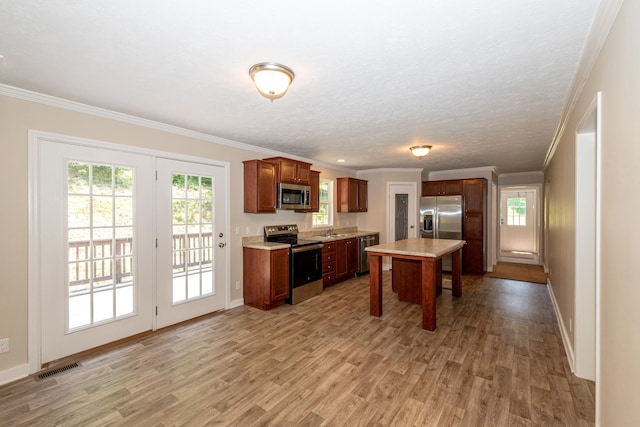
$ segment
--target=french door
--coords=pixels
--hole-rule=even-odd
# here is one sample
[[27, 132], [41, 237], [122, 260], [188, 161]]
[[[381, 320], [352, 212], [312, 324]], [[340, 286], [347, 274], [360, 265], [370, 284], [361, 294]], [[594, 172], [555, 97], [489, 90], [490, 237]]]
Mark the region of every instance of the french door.
[[151, 155], [39, 140], [38, 206], [40, 293], [40, 362], [44, 363], [159, 327], [165, 326], [224, 308], [227, 288], [226, 207], [226, 175], [224, 167], [158, 158]]
[[40, 146], [39, 198], [41, 281], [41, 362], [46, 362], [152, 329], [153, 223], [152, 194], [147, 190], [153, 186], [153, 158], [147, 156], [52, 142], [42, 142]]
[[225, 176], [223, 167], [158, 158], [157, 163], [157, 204], [158, 224], [157, 274], [158, 280], [157, 307], [157, 327], [163, 327], [224, 308], [226, 299], [226, 259]]

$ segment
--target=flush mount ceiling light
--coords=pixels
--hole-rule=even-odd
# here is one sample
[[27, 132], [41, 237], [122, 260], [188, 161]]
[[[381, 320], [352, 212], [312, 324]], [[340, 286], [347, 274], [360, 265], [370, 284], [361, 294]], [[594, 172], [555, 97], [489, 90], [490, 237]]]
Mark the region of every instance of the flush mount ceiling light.
[[410, 147], [410, 150], [414, 156], [418, 158], [422, 158], [426, 156], [429, 152], [431, 150], [432, 146], [428, 145], [419, 145], [421, 146], [416, 146]]
[[284, 65], [268, 62], [264, 62], [253, 65], [249, 70], [249, 73], [261, 95], [272, 101], [283, 97], [286, 93], [295, 76], [294, 71]]

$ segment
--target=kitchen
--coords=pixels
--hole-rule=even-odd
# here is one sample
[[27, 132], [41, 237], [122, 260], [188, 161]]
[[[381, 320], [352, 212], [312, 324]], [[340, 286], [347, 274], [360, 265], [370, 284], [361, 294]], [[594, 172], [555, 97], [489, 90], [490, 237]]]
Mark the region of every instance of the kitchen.
[[[345, 176], [368, 181], [370, 203], [368, 213], [334, 213], [333, 230], [353, 228], [378, 231], [383, 242], [392, 234], [386, 197], [389, 186], [397, 182], [415, 185], [417, 200], [423, 180], [487, 178], [489, 206], [493, 206], [502, 169], [491, 169], [492, 160], [461, 164], [455, 160], [465, 153], [473, 158], [496, 158], [511, 145], [524, 138], [518, 127], [538, 121], [525, 112], [513, 110], [523, 99], [536, 100], [515, 90], [516, 98], [500, 98], [483, 90], [487, 82], [507, 83], [494, 77], [505, 69], [484, 73], [467, 73], [457, 81], [459, 88], [469, 74], [478, 77], [477, 98], [497, 98], [501, 113], [495, 120], [485, 117], [483, 123], [495, 123], [497, 130], [481, 150], [433, 150], [430, 157], [400, 167], [392, 161], [392, 150], [410, 157], [411, 132], [405, 133], [405, 143], [381, 153], [379, 144], [359, 149], [389, 159], [388, 164], [350, 168], [350, 163], [338, 164], [333, 157], [315, 161], [296, 153], [298, 146], [320, 147], [331, 142], [322, 137], [312, 143], [289, 140], [280, 150], [257, 148], [246, 143], [230, 143], [237, 135], [231, 128], [218, 135], [195, 130], [186, 123], [165, 124], [161, 119], [172, 116], [167, 110], [179, 106], [181, 96], [161, 96], [166, 92], [157, 86], [139, 92], [158, 108], [146, 118], [140, 118], [137, 103], [125, 103], [109, 109], [80, 95], [92, 91], [76, 87], [86, 79], [81, 65], [65, 72], [57, 68], [68, 61], [51, 56], [39, 69], [45, 69], [59, 85], [47, 95], [40, 84], [23, 85], [31, 73], [10, 74], [22, 50], [37, 58], [35, 47], [10, 49], [3, 43], [0, 99], [3, 183], [20, 182], [3, 188], [4, 200], [11, 200], [13, 208], [2, 210], [4, 270], [1, 337], [10, 339], [9, 351], [0, 355], [0, 368], [3, 383], [21, 378], [38, 369], [37, 332], [37, 273], [31, 264], [37, 242], [33, 232], [34, 189], [28, 183], [32, 182], [38, 141], [63, 141], [74, 146], [104, 143], [158, 157], [171, 155], [186, 160], [203, 159], [221, 163], [228, 184], [227, 205], [228, 222], [223, 237], [228, 253], [225, 305], [229, 309], [243, 305], [242, 238], [263, 235], [265, 225], [297, 224], [301, 231], [313, 231], [312, 214], [287, 212], [265, 215], [243, 213], [243, 161], [285, 155], [301, 161], [312, 161], [329, 182]], [[632, 75], [637, 76], [637, 53], [629, 40], [637, 40], [638, 5], [628, 1], [609, 9], [609, 18], [597, 21], [593, 29], [606, 28], [589, 47], [591, 65], [580, 76], [569, 94], [557, 91], [567, 103], [551, 110], [562, 112], [561, 127], [555, 135], [553, 129], [539, 139], [546, 147], [554, 140], [544, 163], [545, 204], [550, 208], [542, 214], [549, 227], [543, 240], [550, 268], [551, 288], [556, 294], [559, 321], [567, 331], [566, 348], [575, 346], [575, 295], [580, 293], [574, 279], [574, 194], [575, 142], [572, 136], [592, 110], [598, 91], [604, 91], [606, 126], [598, 127], [607, 143], [603, 147], [602, 195], [607, 199], [598, 222], [607, 236], [621, 236], [625, 218], [609, 207], [628, 202], [624, 194], [632, 194], [635, 153], [629, 143], [637, 133], [633, 123], [621, 119], [637, 112]], [[636, 394], [637, 367], [624, 361], [638, 353], [636, 336], [625, 325], [638, 323], [632, 305], [638, 290], [629, 285], [630, 268], [638, 251], [618, 237], [603, 243], [602, 259], [603, 303], [600, 320], [602, 345], [607, 351], [598, 353], [602, 388], [596, 413], [611, 425], [637, 422], [628, 397]], [[299, 135], [321, 134], [308, 131], [309, 122], [331, 117], [334, 128], [344, 128], [355, 122], [366, 123], [364, 135], [388, 142], [388, 129], [407, 129], [395, 121], [398, 112], [410, 117], [406, 108], [392, 108], [377, 100], [381, 89], [353, 110], [369, 106], [384, 113], [384, 119], [371, 119], [370, 110], [353, 122], [343, 122], [335, 105], [349, 105], [349, 98], [341, 95], [360, 87], [356, 71], [347, 80], [353, 85], [340, 92], [315, 91], [311, 96], [314, 114], [306, 113], [299, 128], [292, 129]], [[272, 103], [260, 97], [246, 75], [250, 64], [241, 65], [243, 78], [226, 85], [240, 91], [231, 97], [262, 111], [260, 118], [252, 117], [244, 127], [260, 134], [284, 125], [278, 117], [295, 116], [300, 107], [293, 95], [311, 92], [310, 80], [303, 79], [305, 73], [294, 67], [298, 77], [287, 96]], [[115, 70], [109, 78], [90, 84], [108, 97], [119, 98], [114, 89], [120, 70]], [[77, 57], [106, 70], [121, 62], [88, 54], [64, 56], [68, 59]], [[419, 84], [425, 93], [412, 86], [419, 99], [443, 100], [430, 93], [437, 84]], [[205, 121], [215, 116], [209, 108], [192, 108], [183, 118], [200, 117]], [[424, 166], [437, 155], [447, 157], [449, 164], [436, 171]], [[458, 111], [442, 119], [462, 126], [471, 116]], [[152, 46], [129, 46], [130, 39], [119, 43], [131, 52], [155, 51]], [[133, 80], [142, 86], [153, 82], [154, 70], [145, 69], [145, 78]], [[221, 121], [231, 123], [231, 115], [242, 117], [247, 107], [228, 115], [220, 111]], [[162, 88], [186, 89], [180, 76]], [[489, 254], [495, 254], [495, 234], [488, 232]], [[533, 85], [534, 92], [547, 93], [556, 91], [541, 85]], [[517, 172], [540, 171], [541, 167], [518, 166]], [[545, 54], [555, 51], [554, 44], [530, 43], [544, 47]], [[344, 139], [336, 143], [353, 150], [352, 140]], [[498, 226], [494, 212], [488, 214], [492, 228]], [[434, 70], [431, 59], [419, 70]], [[20, 28], [44, 29], [26, 22]], [[201, 93], [210, 86], [205, 83], [194, 89]], [[346, 160], [358, 162], [357, 151]], [[525, 145], [520, 153], [530, 155], [529, 146]], [[225, 72], [209, 63], [207, 69]], [[472, 104], [473, 97], [464, 97], [466, 104]], [[3, 22], [2, 29], [11, 28], [10, 22]], [[408, 97], [399, 96], [408, 108]], [[49, 15], [56, 16], [61, 12], [53, 10]], [[553, 27], [565, 29], [562, 22]], [[453, 76], [448, 72], [440, 81]], [[514, 164], [522, 160], [513, 155]], [[377, 81], [395, 82], [392, 78]]]

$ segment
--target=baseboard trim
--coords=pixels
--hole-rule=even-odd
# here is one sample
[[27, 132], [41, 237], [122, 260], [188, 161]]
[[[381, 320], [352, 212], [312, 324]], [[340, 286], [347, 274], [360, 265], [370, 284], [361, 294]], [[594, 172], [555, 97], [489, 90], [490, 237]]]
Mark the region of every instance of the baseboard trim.
[[572, 374], [575, 372], [575, 356], [574, 351], [569, 338], [566, 328], [562, 319], [557, 301], [555, 296], [553, 292], [553, 288], [549, 279], [547, 279], [547, 288], [551, 298], [556, 316], [560, 331], [563, 343]]
[[226, 308], [226, 309], [230, 309], [238, 307], [244, 305], [244, 298], [234, 300], [230, 301], [229, 302]]
[[29, 375], [29, 364], [23, 364], [0, 372], [0, 386], [18, 380], [25, 378]]

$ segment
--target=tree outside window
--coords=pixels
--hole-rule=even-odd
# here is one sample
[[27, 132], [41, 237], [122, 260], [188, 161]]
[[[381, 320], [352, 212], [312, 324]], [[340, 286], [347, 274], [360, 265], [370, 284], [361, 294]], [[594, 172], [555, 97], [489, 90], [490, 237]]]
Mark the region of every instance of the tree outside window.
[[332, 226], [332, 203], [333, 199], [332, 194], [332, 181], [324, 180], [321, 179], [319, 185], [319, 211], [313, 213], [312, 226]]
[[507, 224], [511, 226], [526, 226], [526, 198], [522, 197], [516, 197], [512, 198], [507, 198]]

